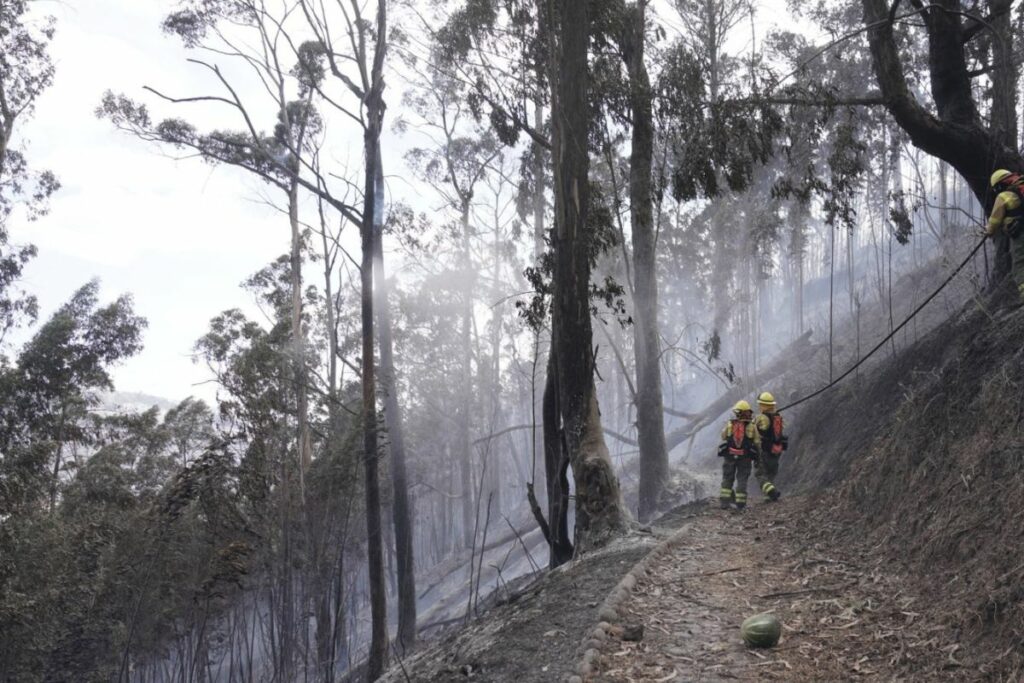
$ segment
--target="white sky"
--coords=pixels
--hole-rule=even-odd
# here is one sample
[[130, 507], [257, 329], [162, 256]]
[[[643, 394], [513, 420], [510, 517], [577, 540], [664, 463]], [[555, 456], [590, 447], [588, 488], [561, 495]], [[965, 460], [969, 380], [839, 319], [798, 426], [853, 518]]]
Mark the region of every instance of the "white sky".
[[[51, 52], [57, 68], [55, 83], [40, 99], [35, 117], [20, 129], [17, 141], [26, 141], [32, 166], [54, 170], [64, 187], [52, 200], [52, 213], [32, 224], [12, 220], [11, 239], [17, 243], [31, 242], [39, 246], [39, 255], [27, 269], [25, 287], [38, 296], [44, 319], [89, 278], [100, 277], [104, 300], [128, 291], [134, 295], [137, 312], [149, 320], [143, 352], [114, 371], [118, 390], [145, 392], [178, 401], [192, 394], [212, 399], [214, 389], [204, 366], [193, 364], [190, 354], [195, 341], [206, 332], [210, 318], [231, 306], [252, 310], [250, 298], [238, 284], [289, 247], [287, 220], [259, 201], [264, 186], [241, 172], [206, 165], [194, 160], [178, 161], [98, 120], [93, 113], [106, 88], [152, 104], [155, 98], [142, 91], [142, 85], [154, 85], [171, 94], [194, 95], [212, 85], [200, 69], [186, 64], [181, 43], [160, 31], [160, 22], [172, 4], [157, 0], [79, 0], [60, 3], [39, 2], [39, 9], [58, 18], [57, 32]], [[203, 122], [201, 110], [191, 109], [176, 113]]]

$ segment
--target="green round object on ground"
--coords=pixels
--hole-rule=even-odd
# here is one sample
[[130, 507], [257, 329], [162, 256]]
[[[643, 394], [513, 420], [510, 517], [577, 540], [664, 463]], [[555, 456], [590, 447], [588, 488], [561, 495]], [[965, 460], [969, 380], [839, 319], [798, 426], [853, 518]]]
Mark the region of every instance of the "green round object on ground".
[[764, 613], [749, 617], [741, 624], [741, 634], [744, 641], [748, 646], [758, 648], [767, 648], [775, 646], [781, 637], [782, 629], [781, 621], [773, 614]]

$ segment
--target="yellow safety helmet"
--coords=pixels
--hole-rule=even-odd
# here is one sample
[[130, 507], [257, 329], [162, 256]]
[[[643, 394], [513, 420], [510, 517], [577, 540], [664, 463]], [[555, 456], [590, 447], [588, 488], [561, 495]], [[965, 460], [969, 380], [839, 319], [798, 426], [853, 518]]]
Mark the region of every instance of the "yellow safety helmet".
[[733, 409], [734, 413], [738, 414], [742, 412], [748, 412], [752, 410], [750, 404], [744, 400], [739, 400], [735, 405]]
[[1005, 169], [998, 169], [991, 175], [990, 182], [991, 187], [995, 188], [1008, 179], [1013, 175], [1011, 172]]
[[758, 403], [764, 405], [775, 406], [776, 402], [773, 395], [769, 392], [762, 392], [758, 398]]

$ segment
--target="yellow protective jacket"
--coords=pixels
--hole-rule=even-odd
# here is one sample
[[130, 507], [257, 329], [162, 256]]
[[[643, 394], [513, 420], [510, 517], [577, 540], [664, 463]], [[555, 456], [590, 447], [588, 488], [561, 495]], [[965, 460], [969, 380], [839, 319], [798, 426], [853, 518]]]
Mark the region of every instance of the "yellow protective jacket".
[[987, 224], [986, 233], [989, 237], [995, 235], [1001, 228], [1005, 228], [1012, 222], [1019, 219], [1022, 206], [1020, 195], [1015, 191], [1003, 191], [997, 196]]
[[[728, 452], [732, 455], [742, 457], [757, 457], [760, 452], [761, 444], [760, 434], [753, 421], [735, 418], [727, 421], [721, 436], [728, 446]], [[739, 444], [734, 438], [735, 428], [736, 423], [742, 423], [744, 427], [742, 432], [743, 438]]]

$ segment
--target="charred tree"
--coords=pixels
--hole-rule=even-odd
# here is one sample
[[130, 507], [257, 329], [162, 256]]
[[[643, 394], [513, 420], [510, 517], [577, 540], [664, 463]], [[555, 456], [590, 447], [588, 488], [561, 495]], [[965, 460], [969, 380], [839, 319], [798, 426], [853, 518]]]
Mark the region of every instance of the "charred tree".
[[461, 390], [460, 395], [458, 431], [463, 542], [465, 548], [471, 548], [474, 543], [474, 501], [472, 455], [470, 432], [473, 398], [472, 355], [473, 297], [471, 281], [472, 265], [470, 250], [470, 225], [471, 195], [461, 195], [460, 219], [461, 233], [461, 265], [464, 277], [460, 317]]
[[383, 200], [384, 188], [382, 159], [378, 145], [375, 194], [375, 263], [374, 268], [380, 362], [381, 388], [383, 394], [384, 420], [390, 457], [393, 494], [392, 512], [394, 533], [398, 590], [398, 645], [403, 652], [412, 648], [417, 636], [417, 614], [411, 502], [409, 498], [403, 418], [398, 398], [394, 361], [392, 320], [384, 265], [383, 244]]
[[388, 643], [386, 592], [384, 569], [379, 472], [378, 463], [379, 454], [374, 351], [374, 264], [376, 235], [374, 216], [377, 187], [377, 166], [380, 155], [380, 139], [385, 106], [383, 98], [384, 83], [383, 79], [386, 27], [386, 2], [379, 0], [376, 17], [377, 45], [372, 63], [372, 70], [364, 100], [366, 119], [364, 126], [364, 200], [360, 225], [362, 255], [360, 270], [361, 288], [362, 402], [365, 503], [366, 511], [368, 576], [371, 612], [371, 638], [367, 663], [367, 679], [373, 681], [380, 677], [387, 665]]
[[560, 0], [554, 4], [557, 15], [554, 34], [558, 42], [552, 76], [552, 143], [554, 163], [555, 222], [551, 240], [553, 261], [551, 354], [558, 402], [562, 443], [573, 472], [576, 489], [575, 550], [579, 552], [598, 546], [628, 527], [629, 513], [625, 510], [602, 430], [594, 377], [595, 357], [593, 346], [590, 295], [592, 227], [588, 222], [590, 194], [588, 133], [590, 125], [588, 48], [590, 0]]
[[542, 407], [542, 415], [545, 471], [547, 486], [548, 512], [546, 537], [549, 545], [549, 567], [554, 568], [572, 559], [573, 551], [573, 543], [569, 536], [568, 525], [569, 484], [568, 477], [569, 460], [567, 455], [560, 425], [559, 392], [557, 371], [553, 353], [549, 357]]

